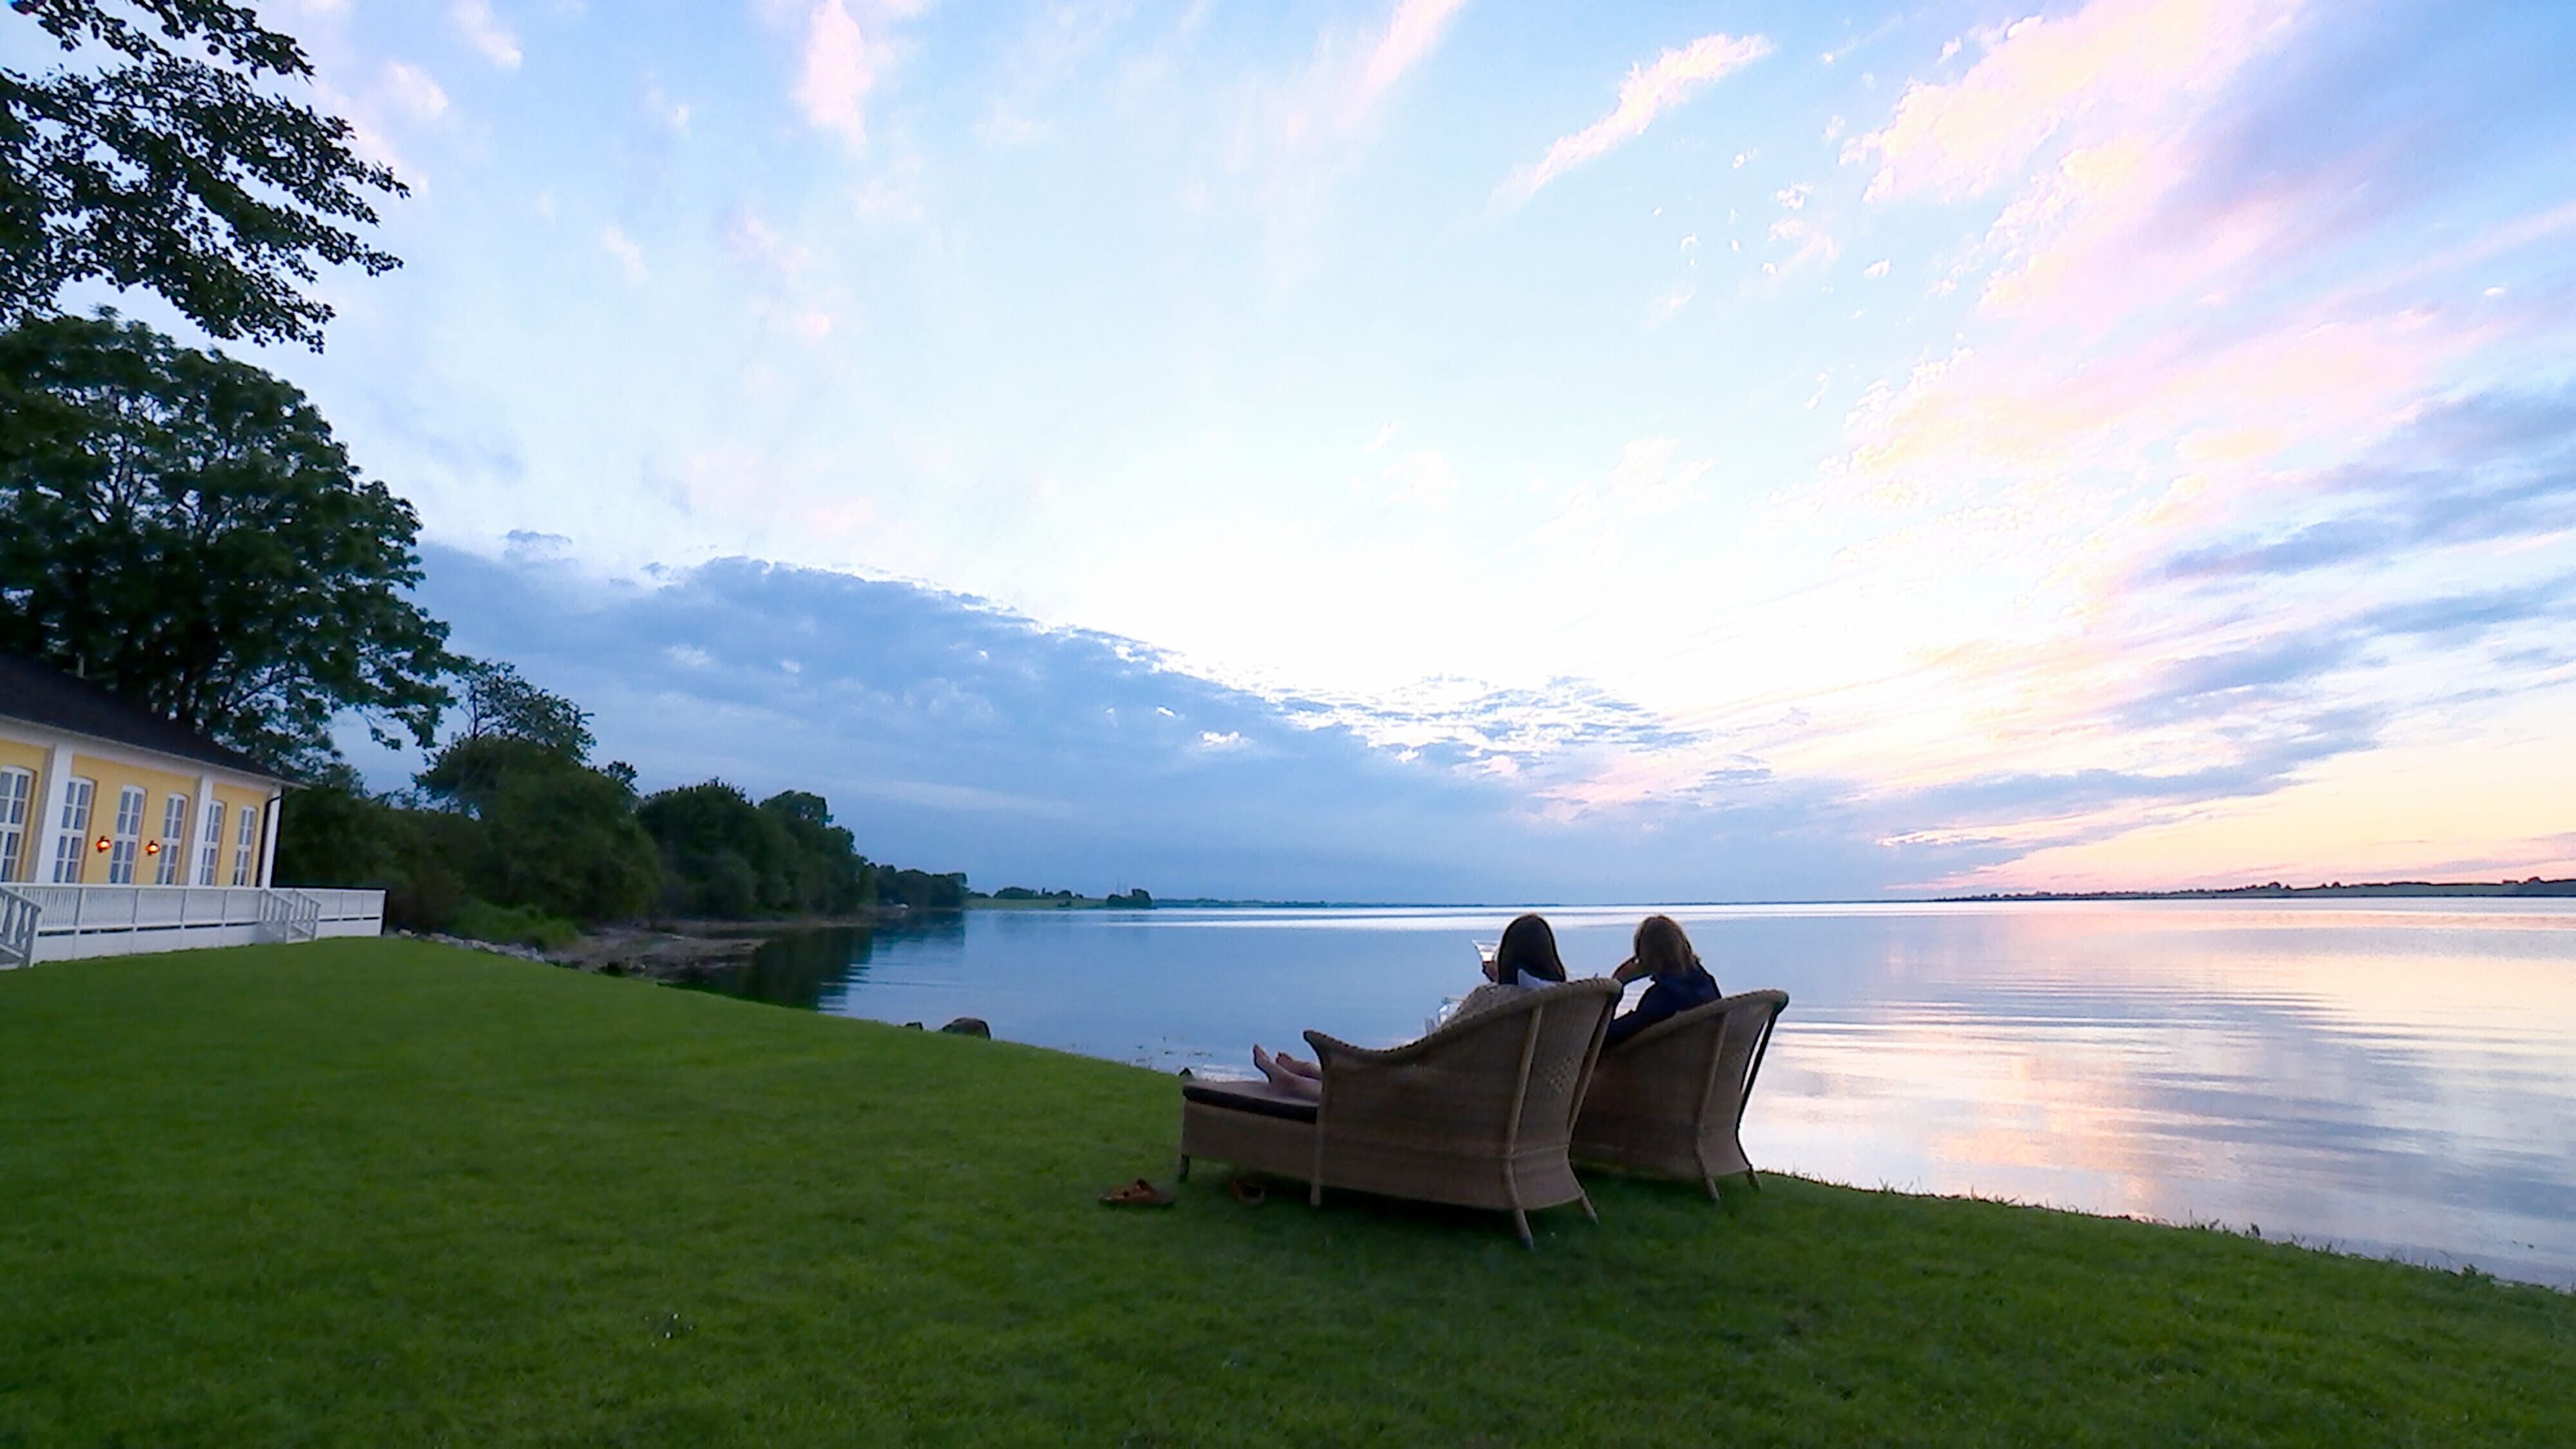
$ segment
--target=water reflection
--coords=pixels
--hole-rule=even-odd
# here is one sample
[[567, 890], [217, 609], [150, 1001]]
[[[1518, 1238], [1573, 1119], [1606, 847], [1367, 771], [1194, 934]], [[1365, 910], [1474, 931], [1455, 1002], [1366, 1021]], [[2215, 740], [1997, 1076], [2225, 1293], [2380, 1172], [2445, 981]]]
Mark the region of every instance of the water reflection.
[[[1757, 1162], [1840, 1181], [1992, 1195], [2179, 1221], [2212, 1220], [2372, 1252], [2576, 1285], [2576, 903], [2175, 903], [1675, 909], [1726, 988], [1779, 985], [1793, 994], [1744, 1134]], [[774, 942], [744, 970], [740, 995], [893, 1021], [985, 1016], [1000, 1036], [1161, 1067], [1239, 1072], [1249, 1041], [1290, 1042], [1308, 1025], [1365, 1043], [1408, 1037], [1432, 1002], [1475, 981], [1474, 937], [1490, 938], [1512, 911], [1495, 911], [992, 913]], [[1548, 911], [1574, 970], [1604, 970], [1621, 956], [1641, 908]]]

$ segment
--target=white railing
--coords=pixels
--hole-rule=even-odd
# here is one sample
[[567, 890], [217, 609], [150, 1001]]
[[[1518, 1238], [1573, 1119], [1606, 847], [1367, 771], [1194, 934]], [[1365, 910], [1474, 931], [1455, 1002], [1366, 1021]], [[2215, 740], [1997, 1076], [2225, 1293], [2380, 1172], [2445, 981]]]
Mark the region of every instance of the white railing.
[[32, 964], [37, 924], [42, 911], [34, 902], [15, 890], [0, 887], [0, 970]]
[[318, 929], [319, 903], [310, 896], [295, 890], [268, 890], [261, 893], [261, 933], [264, 940], [279, 942], [303, 942], [315, 939]]
[[320, 936], [373, 935], [381, 930], [382, 890], [273, 890], [245, 887], [21, 885], [0, 889], [0, 968], [37, 961], [222, 945], [311, 941]]
[[316, 923], [325, 926], [335, 923], [362, 923], [381, 925], [385, 892], [379, 889], [295, 887], [290, 892], [314, 901]]

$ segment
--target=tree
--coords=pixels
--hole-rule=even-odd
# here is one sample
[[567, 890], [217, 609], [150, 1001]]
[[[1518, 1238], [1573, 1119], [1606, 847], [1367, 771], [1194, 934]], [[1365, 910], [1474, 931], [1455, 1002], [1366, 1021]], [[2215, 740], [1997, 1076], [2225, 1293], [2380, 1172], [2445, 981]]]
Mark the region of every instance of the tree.
[[380, 483], [364, 480], [300, 390], [246, 363], [178, 346], [165, 335], [106, 315], [51, 318], [0, 333], [0, 647], [54, 662], [154, 711], [282, 769], [313, 768], [335, 756], [328, 731], [335, 714], [356, 710], [388, 745], [398, 729], [426, 749], [450, 696], [439, 680], [455, 663], [444, 647], [447, 630], [408, 599], [419, 578], [416, 513]]
[[796, 845], [779, 816], [756, 808], [739, 789], [718, 779], [664, 791], [644, 800], [636, 815], [659, 847], [670, 887], [664, 904], [677, 911], [713, 917], [738, 917], [791, 908], [794, 902], [790, 868]]
[[525, 681], [513, 666], [504, 662], [462, 661], [455, 672], [463, 684], [464, 735], [468, 738], [495, 736], [524, 741], [577, 762], [585, 762], [596, 742], [588, 727], [592, 716], [566, 697], [554, 694]]
[[363, 243], [346, 224], [375, 224], [370, 196], [408, 194], [389, 168], [354, 155], [350, 124], [274, 93], [279, 82], [310, 80], [313, 68], [293, 38], [261, 27], [250, 7], [221, 0], [12, 0], [10, 8], [37, 23], [68, 56], [93, 45], [116, 60], [90, 73], [60, 67], [38, 77], [0, 68], [0, 326], [48, 314], [65, 286], [91, 279], [155, 291], [215, 338], [302, 342], [318, 350], [332, 308], [303, 294], [319, 262], [356, 265], [372, 276], [400, 265], [396, 257]]
[[[876, 897], [883, 902], [903, 905], [910, 909], [951, 911], [962, 909], [967, 895], [967, 875], [962, 872], [936, 874], [879, 865], [874, 870]], [[1070, 892], [1061, 893], [1061, 897], [1070, 899]], [[1058, 893], [1051, 893], [1047, 898], [1058, 898]]]
[[[591, 716], [571, 700], [528, 683], [510, 664], [467, 660], [458, 663], [453, 674], [464, 686], [462, 729], [414, 779], [424, 792], [447, 807], [480, 816], [508, 778], [521, 773], [583, 768], [594, 740], [587, 726]], [[603, 773], [631, 795], [634, 775], [621, 761]]]
[[651, 905], [662, 883], [654, 843], [635, 818], [633, 798], [618, 782], [597, 771], [566, 764], [552, 769], [519, 772], [504, 779], [483, 813], [483, 857], [472, 879], [477, 892], [495, 901], [536, 907], [547, 913], [589, 922], [636, 916]]
[[758, 808], [779, 822], [795, 848], [788, 862], [789, 892], [795, 905], [808, 911], [838, 915], [872, 904], [873, 873], [856, 848], [853, 832], [833, 824], [825, 797], [802, 791], [785, 791], [763, 800]]
[[667, 883], [665, 907], [676, 912], [721, 918], [780, 912], [843, 913], [873, 905], [874, 871], [856, 849], [851, 831], [832, 824], [827, 800], [806, 791], [783, 791], [754, 806], [738, 788], [717, 779], [657, 793], [638, 807], [638, 819], [660, 847]]

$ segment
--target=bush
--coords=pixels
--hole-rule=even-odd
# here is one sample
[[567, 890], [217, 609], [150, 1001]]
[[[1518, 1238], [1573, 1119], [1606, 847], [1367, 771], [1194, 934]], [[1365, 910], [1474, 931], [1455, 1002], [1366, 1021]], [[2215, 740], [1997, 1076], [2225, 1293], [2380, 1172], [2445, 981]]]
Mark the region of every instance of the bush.
[[477, 893], [535, 908], [545, 913], [588, 921], [630, 918], [651, 905], [661, 883], [654, 843], [635, 819], [630, 795], [620, 781], [582, 767], [559, 767], [505, 774], [482, 811], [483, 849], [475, 880]]
[[477, 898], [467, 897], [446, 927], [449, 933], [487, 942], [527, 946], [545, 950], [559, 950], [576, 942], [581, 934], [574, 922], [529, 908], [498, 905]]
[[479, 823], [466, 816], [406, 809], [362, 791], [353, 772], [342, 768], [313, 786], [289, 792], [282, 807], [275, 878], [279, 885], [372, 888], [386, 891], [385, 924], [396, 929], [428, 931], [446, 930], [468, 892], [464, 871], [478, 856], [482, 837]]

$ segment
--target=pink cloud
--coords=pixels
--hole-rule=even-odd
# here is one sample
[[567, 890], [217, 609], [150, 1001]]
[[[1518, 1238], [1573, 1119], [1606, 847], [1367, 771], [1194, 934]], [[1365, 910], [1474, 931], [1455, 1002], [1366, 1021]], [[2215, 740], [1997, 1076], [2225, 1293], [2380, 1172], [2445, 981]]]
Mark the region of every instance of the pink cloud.
[[1771, 42], [1762, 36], [1734, 37], [1721, 33], [1701, 37], [1682, 49], [1664, 51], [1651, 66], [1634, 66], [1620, 87], [1618, 102], [1611, 112], [1589, 126], [1555, 140], [1539, 160], [1517, 169], [1498, 189], [1498, 196], [1515, 204], [1526, 201], [1545, 185], [1568, 171], [1644, 134], [1662, 111], [1683, 102], [1700, 89], [1771, 52]]
[[1447, 26], [1466, 0], [1401, 0], [1382, 38], [1372, 50], [1355, 87], [1355, 99], [1363, 105], [1371, 105], [1437, 47]]
[[2204, 100], [2249, 60], [2281, 41], [2304, 0], [2095, 0], [2070, 17], [2024, 19], [1988, 37], [1986, 56], [1955, 83], [1909, 85], [1887, 126], [1856, 139], [1845, 151], [1846, 161], [1878, 160], [1870, 198], [1918, 194], [1954, 200], [1987, 192], [2013, 179], [2041, 147], [2068, 130], [2121, 131], [2150, 126]]
[[810, 125], [839, 134], [854, 149], [866, 142], [865, 102], [878, 77], [879, 49], [868, 40], [842, 0], [821, 0], [809, 15], [795, 99]]

